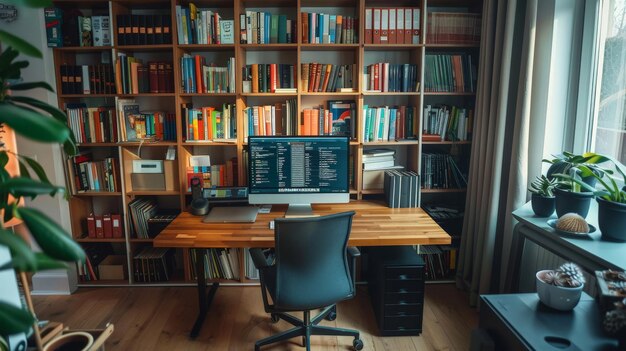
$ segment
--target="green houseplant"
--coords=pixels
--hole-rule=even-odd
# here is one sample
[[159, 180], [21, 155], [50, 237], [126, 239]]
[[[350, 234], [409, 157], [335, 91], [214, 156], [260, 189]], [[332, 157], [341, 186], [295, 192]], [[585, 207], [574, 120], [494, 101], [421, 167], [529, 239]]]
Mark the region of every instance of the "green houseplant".
[[547, 217], [551, 216], [555, 209], [555, 203], [554, 190], [556, 186], [556, 179], [550, 179], [543, 175], [535, 178], [528, 189], [532, 193], [531, 202], [532, 208], [535, 214], [540, 217]]
[[[626, 242], [626, 191], [620, 187], [612, 176], [616, 171], [621, 177], [626, 184], [626, 168], [619, 162], [611, 158], [614, 170], [605, 168], [599, 176], [596, 171], [584, 165], [578, 166], [582, 176], [594, 177], [600, 186], [600, 189], [593, 187], [579, 179], [563, 174], [556, 174], [560, 178], [575, 182], [588, 191], [594, 194], [598, 203], [598, 224], [602, 234], [603, 239], [614, 241]], [[602, 177], [605, 173], [608, 177]]]
[[[17, 153], [13, 150], [7, 150], [4, 146], [0, 148], [0, 210], [2, 214], [0, 221], [0, 245], [10, 251], [11, 261], [0, 266], [0, 270], [14, 270], [18, 272], [34, 272], [46, 269], [55, 269], [67, 267], [63, 261], [71, 262], [84, 260], [84, 252], [58, 224], [40, 211], [19, 205], [22, 198], [27, 197], [33, 199], [41, 195], [52, 196], [65, 192], [65, 188], [51, 184], [42, 166], [34, 159]], [[67, 125], [67, 118], [64, 112], [44, 102], [24, 96], [13, 96], [10, 92], [22, 92], [37, 89], [53, 90], [46, 82], [21, 82], [21, 70], [29, 66], [29, 61], [18, 58], [19, 53], [32, 57], [43, 57], [39, 50], [18, 37], [4, 31], [0, 30], [0, 43], [3, 50], [0, 54], [0, 124], [8, 126], [18, 134], [35, 141], [52, 144], [63, 144], [65, 151], [70, 157], [77, 152], [72, 134]], [[27, 310], [0, 300], [0, 349], [7, 349], [7, 343], [3, 337], [28, 331], [35, 321], [34, 316]], [[33, 252], [30, 247], [22, 238], [5, 228], [4, 224], [14, 218], [21, 219], [42, 250], [42, 252]], [[34, 0], [8, 1], [18, 5], [37, 7], [51, 6], [51, 1]], [[10, 157], [15, 157], [19, 163], [20, 176], [11, 175], [7, 169]]]

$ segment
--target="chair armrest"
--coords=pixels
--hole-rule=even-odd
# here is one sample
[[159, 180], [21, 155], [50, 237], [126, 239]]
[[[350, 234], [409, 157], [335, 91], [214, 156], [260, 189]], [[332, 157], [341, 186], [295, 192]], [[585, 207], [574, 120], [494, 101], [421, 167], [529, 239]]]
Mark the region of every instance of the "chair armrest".
[[348, 253], [352, 258], [359, 257], [361, 254], [357, 247], [356, 247], [351, 246], [347, 248]]
[[257, 269], [260, 269], [268, 267], [272, 265], [268, 260], [268, 259], [265, 254], [266, 249], [258, 248], [250, 248], [250, 250], [249, 251], [254, 264]]

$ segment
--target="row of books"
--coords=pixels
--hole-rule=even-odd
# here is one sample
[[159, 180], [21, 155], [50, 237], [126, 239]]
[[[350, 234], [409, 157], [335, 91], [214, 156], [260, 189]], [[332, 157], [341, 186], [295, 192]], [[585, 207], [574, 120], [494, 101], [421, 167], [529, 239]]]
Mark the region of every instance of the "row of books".
[[123, 94], [156, 93], [174, 93], [174, 84], [172, 64], [169, 62], [149, 62], [145, 64], [139, 59], [119, 52], [116, 62], [116, 82], [117, 90]]
[[442, 105], [438, 106], [426, 105], [423, 115], [422, 134], [422, 141], [465, 141], [471, 138], [473, 118], [473, 109], [463, 108], [455, 106]]
[[363, 111], [363, 118], [362, 139], [364, 142], [387, 141], [391, 141], [409, 139], [414, 139], [418, 131], [418, 112], [416, 107], [408, 106], [392, 106], [370, 107], [364, 104]]
[[152, 237], [157, 234], [149, 232], [148, 221], [149, 219], [157, 215], [158, 205], [154, 199], [146, 198], [138, 198], [129, 203], [129, 211], [133, 232], [135, 237], [141, 239], [147, 239]]
[[354, 64], [342, 65], [311, 63], [303, 63], [301, 66], [301, 86], [303, 92], [332, 92], [346, 90], [353, 91], [354, 86], [353, 84], [356, 80], [356, 68]]
[[427, 280], [436, 280], [449, 279], [456, 269], [457, 255], [457, 249], [450, 246], [432, 245], [419, 245], [416, 252], [421, 256], [425, 263], [425, 276]]
[[117, 162], [114, 158], [106, 158], [100, 161], [93, 161], [90, 153], [83, 153], [72, 158], [72, 163], [74, 174], [74, 180], [75, 192], [80, 193], [88, 191], [95, 191], [114, 192], [119, 191], [119, 176]]
[[118, 123], [119, 127], [120, 141], [137, 141], [143, 139], [153, 139], [165, 141], [176, 141], [176, 118], [175, 114], [161, 111], [140, 111], [140, 105], [133, 99], [117, 99], [117, 115], [119, 119]]
[[321, 106], [317, 108], [311, 108], [303, 109], [302, 118], [300, 125], [299, 135], [322, 135], [345, 136], [354, 136], [353, 122], [356, 112], [356, 105], [355, 101], [350, 101], [331, 100], [327, 101], [327, 110]]
[[414, 208], [419, 207], [418, 201], [419, 185], [419, 176], [416, 172], [404, 170], [386, 170], [384, 174], [384, 197], [389, 208]]
[[237, 138], [236, 104], [223, 104], [221, 111], [214, 107], [195, 107], [191, 104], [182, 104], [182, 114], [184, 122], [185, 140], [189, 142], [195, 141], [228, 140], [233, 140]]
[[66, 113], [68, 118], [68, 122], [77, 143], [96, 143], [100, 142], [115, 143], [119, 141], [118, 134], [118, 121], [114, 107], [88, 107], [83, 103], [74, 103], [66, 105]]
[[180, 5], [176, 5], [176, 14], [178, 41], [179, 44], [234, 44], [234, 20], [223, 20], [218, 12], [214, 12], [208, 9], [202, 8], [197, 8], [194, 3], [189, 3], [189, 7], [184, 7]]
[[428, 92], [475, 92], [477, 75], [476, 60], [468, 53], [459, 54], [427, 53], [425, 57], [424, 90]]
[[435, 12], [434, 12], [428, 12], [426, 39], [428, 43], [445, 44], [477, 44], [480, 42], [481, 30], [481, 18], [480, 14], [472, 13]]
[[169, 281], [173, 265], [173, 260], [170, 249], [166, 248], [146, 246], [138, 253], [133, 258], [133, 269], [134, 281], [144, 283]]
[[185, 53], [181, 59], [182, 87], [184, 93], [235, 93], [235, 57], [230, 57], [226, 63], [227, 66], [219, 67], [212, 63], [207, 66], [205, 57], [198, 55], [192, 56]]
[[209, 166], [195, 167], [187, 166], [187, 189], [191, 192], [191, 180], [195, 177], [201, 180], [202, 186], [203, 188], [207, 188], [231, 186], [238, 186], [238, 163], [236, 158], [231, 158], [223, 164], [214, 164]]
[[302, 43], [307, 44], [350, 44], [359, 43], [358, 38], [358, 19], [349, 16], [335, 15], [320, 13], [311, 13], [301, 12], [302, 30]]
[[247, 65], [243, 68], [243, 93], [296, 93], [295, 85], [295, 81], [297, 74], [295, 71], [295, 66], [290, 64], [253, 64]]
[[111, 247], [107, 245], [97, 244], [99, 245], [90, 245], [84, 246], [85, 256], [85, 261], [81, 263], [77, 264], [79, 281], [83, 282], [96, 281], [100, 280], [99, 267], [100, 263], [108, 256], [113, 254], [113, 251]]
[[168, 44], [172, 43], [171, 15], [167, 14], [122, 14], [116, 16], [117, 22], [117, 45], [147, 45]]
[[244, 138], [251, 136], [288, 135], [298, 135], [300, 124], [298, 120], [297, 102], [296, 99], [289, 99], [282, 103], [277, 103], [272, 105], [256, 106], [252, 106], [246, 107], [243, 111], [245, 117], [247, 117], [247, 123], [244, 123]]
[[282, 43], [294, 43], [297, 41], [296, 32], [296, 21], [288, 19], [286, 15], [282, 15], [272, 14], [268, 12], [264, 12], [246, 11], [246, 13], [240, 15], [240, 44], [259, 44]]
[[44, 9], [47, 37], [47, 46], [52, 47], [75, 46], [87, 47], [96, 46], [111, 46], [111, 28], [110, 17], [106, 15], [83, 16], [82, 13], [73, 11], [65, 13], [62, 9], [53, 7]]
[[420, 28], [420, 8], [365, 8], [365, 36], [364, 40], [366, 44], [419, 44], [421, 31]]
[[204, 256], [204, 261], [205, 279], [231, 279], [238, 280], [240, 276], [239, 257], [239, 250], [232, 248], [226, 248], [224, 249], [206, 249], [205, 255], [202, 256], [198, 255], [197, 250], [190, 250], [190, 280], [196, 280], [198, 276], [197, 267], [197, 260]]
[[461, 169], [457, 164], [453, 157], [449, 154], [437, 154], [423, 153], [421, 161], [422, 174], [421, 185], [422, 189], [450, 189], [455, 188], [459, 189], [467, 187], [467, 171], [465, 167]]
[[109, 238], [123, 238], [123, 224], [120, 214], [111, 214], [97, 215], [91, 214], [86, 218], [88, 233], [88, 238], [98, 239]]
[[365, 67], [364, 72], [364, 90], [372, 92], [415, 92], [419, 91], [418, 67], [414, 64], [401, 64], [375, 63]]
[[257, 268], [256, 268], [252, 259], [248, 248], [244, 248], [244, 259], [245, 277], [249, 279], [259, 279], [259, 272]]
[[62, 64], [59, 69], [61, 81], [61, 94], [112, 94], [116, 93], [113, 69], [111, 65], [68, 65]]

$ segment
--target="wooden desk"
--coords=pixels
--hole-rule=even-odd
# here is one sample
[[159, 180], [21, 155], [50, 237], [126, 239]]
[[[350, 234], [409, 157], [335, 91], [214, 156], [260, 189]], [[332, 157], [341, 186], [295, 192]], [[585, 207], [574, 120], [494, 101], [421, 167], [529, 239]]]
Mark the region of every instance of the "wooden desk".
[[[270, 214], [258, 214], [256, 223], [214, 223], [208, 224], [201, 221], [202, 217], [194, 216], [186, 212], [182, 213], [155, 238], [153, 243], [154, 247], [163, 247], [197, 249], [196, 271], [198, 276], [197, 283], [199, 303], [199, 314], [190, 334], [192, 338], [197, 336], [219, 283], [215, 281], [207, 295], [204, 260], [207, 248], [274, 247], [274, 231], [268, 227], [271, 221], [284, 215], [287, 206], [274, 205]], [[381, 201], [353, 201], [347, 204], [313, 205], [314, 214], [323, 215], [355, 210], [349, 242], [349, 246], [381, 246], [451, 244], [451, 237], [420, 208], [409, 208], [395, 209], [389, 208]]]

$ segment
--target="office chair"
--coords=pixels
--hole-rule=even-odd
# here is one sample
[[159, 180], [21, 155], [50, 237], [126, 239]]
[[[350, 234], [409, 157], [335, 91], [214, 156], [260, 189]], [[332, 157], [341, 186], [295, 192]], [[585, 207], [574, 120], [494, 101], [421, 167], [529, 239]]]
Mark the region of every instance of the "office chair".
[[[356, 248], [347, 248], [347, 244], [354, 212], [347, 212], [320, 217], [280, 219], [275, 219], [275, 252], [268, 258], [263, 249], [250, 249], [254, 264], [259, 269], [262, 294], [265, 311], [271, 314], [272, 323], [282, 319], [293, 325], [294, 328], [255, 342], [255, 351], [259, 351], [262, 346], [299, 336], [303, 337], [303, 346], [309, 351], [311, 335], [353, 336], [353, 348], [360, 351], [363, 347], [363, 343], [359, 337], [359, 331], [318, 325], [322, 319], [334, 320], [336, 316], [336, 302], [355, 297], [354, 272], [354, 259], [360, 254]], [[303, 311], [302, 321], [286, 312]], [[321, 313], [311, 319], [310, 311], [323, 308]], [[347, 257], [348, 251], [353, 258], [349, 268]], [[272, 301], [271, 305], [268, 300], [268, 292]]]

